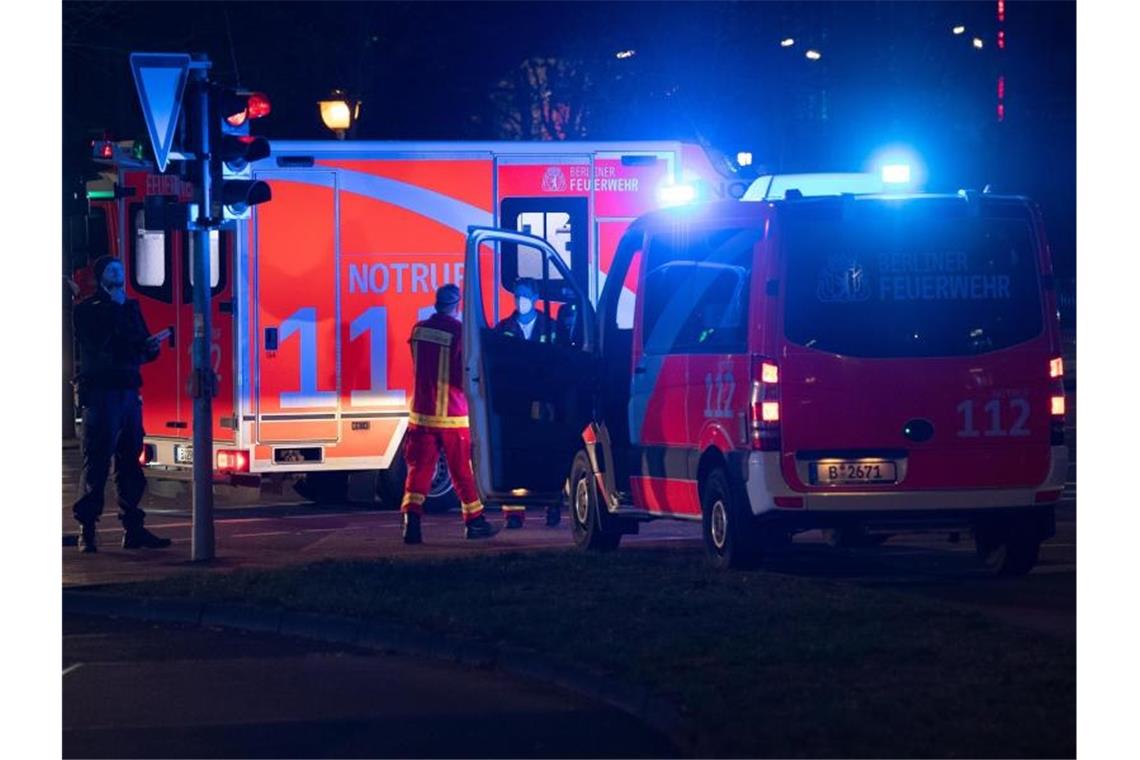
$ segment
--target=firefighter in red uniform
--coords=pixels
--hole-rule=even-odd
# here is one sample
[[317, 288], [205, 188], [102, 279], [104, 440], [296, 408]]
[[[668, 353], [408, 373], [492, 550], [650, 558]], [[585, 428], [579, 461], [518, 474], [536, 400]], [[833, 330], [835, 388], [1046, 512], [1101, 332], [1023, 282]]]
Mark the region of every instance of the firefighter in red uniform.
[[436, 296], [436, 314], [414, 326], [410, 339], [415, 377], [405, 449], [408, 470], [401, 510], [404, 516], [403, 537], [406, 544], [422, 544], [421, 515], [441, 449], [444, 454], [451, 477], [460, 498], [466, 537], [470, 539], [488, 538], [498, 531], [486, 520], [475, 484], [470, 455], [470, 439], [467, 402], [462, 387], [462, 327], [458, 317], [460, 291], [456, 285], [446, 284], [438, 290]]

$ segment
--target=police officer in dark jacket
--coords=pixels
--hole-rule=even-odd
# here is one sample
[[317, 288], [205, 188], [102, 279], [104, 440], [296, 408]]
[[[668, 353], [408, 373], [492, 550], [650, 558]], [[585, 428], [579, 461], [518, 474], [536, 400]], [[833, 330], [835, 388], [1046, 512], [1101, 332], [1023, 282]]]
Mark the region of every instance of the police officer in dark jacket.
[[81, 528], [79, 547], [84, 554], [96, 552], [96, 525], [103, 511], [105, 485], [113, 457], [120, 510], [119, 517], [124, 529], [123, 548], [166, 548], [172, 541], [155, 535], [144, 528], [145, 513], [138, 506], [147, 483], [139, 460], [144, 438], [139, 390], [141, 385], [140, 365], [157, 358], [162, 340], [168, 333], [150, 336], [136, 300], [126, 298], [123, 264], [112, 257], [104, 257], [95, 262], [93, 269], [98, 288], [94, 295], [77, 306], [74, 311], [74, 330], [79, 346], [79, 372], [76, 379], [82, 411], [82, 445], [83, 463], [80, 498], [73, 505], [73, 513]]

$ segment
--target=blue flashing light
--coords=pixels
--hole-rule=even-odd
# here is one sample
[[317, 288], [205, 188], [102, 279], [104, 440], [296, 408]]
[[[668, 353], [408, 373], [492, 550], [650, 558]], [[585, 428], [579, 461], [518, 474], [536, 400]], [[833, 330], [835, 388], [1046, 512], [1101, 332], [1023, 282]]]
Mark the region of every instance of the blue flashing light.
[[887, 164], [882, 167], [881, 173], [881, 177], [884, 184], [891, 185], [909, 184], [911, 180], [911, 167], [907, 164]]
[[697, 194], [694, 186], [687, 184], [665, 184], [658, 188], [657, 193], [658, 200], [663, 207], [667, 207], [684, 205], [693, 202], [696, 198]]

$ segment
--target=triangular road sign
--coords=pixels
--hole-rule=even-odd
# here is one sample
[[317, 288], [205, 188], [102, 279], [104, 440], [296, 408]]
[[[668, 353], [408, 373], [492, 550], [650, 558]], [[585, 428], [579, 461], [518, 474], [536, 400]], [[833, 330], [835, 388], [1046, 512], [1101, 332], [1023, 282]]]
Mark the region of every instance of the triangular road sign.
[[183, 93], [191, 60], [189, 54], [146, 53], [131, 53], [130, 63], [142, 110], [155, 155], [158, 171], [165, 171], [177, 127]]

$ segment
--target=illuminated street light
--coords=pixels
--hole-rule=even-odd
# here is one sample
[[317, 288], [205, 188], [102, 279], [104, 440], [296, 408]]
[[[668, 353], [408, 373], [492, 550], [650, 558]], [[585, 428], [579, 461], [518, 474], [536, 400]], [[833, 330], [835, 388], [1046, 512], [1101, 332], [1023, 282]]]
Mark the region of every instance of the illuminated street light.
[[813, 61], [821, 59], [821, 55], [817, 50], [810, 49], [805, 52], [805, 57]]
[[741, 167], [750, 166], [753, 161], [753, 156], [751, 152], [746, 151], [742, 151], [737, 153], [737, 164]]
[[345, 139], [347, 132], [359, 118], [361, 101], [351, 102], [342, 90], [334, 90], [329, 99], [318, 101], [321, 117], [324, 125], [335, 133], [338, 139]]
[[795, 42], [794, 38], [789, 38], [782, 39], [780, 43], [781, 47], [789, 47], [794, 46]]
[[955, 35], [961, 35], [965, 33], [967, 27], [959, 25], [952, 28], [952, 33]]
[[632, 49], [617, 52], [614, 56], [618, 59], [627, 59], [633, 57], [636, 53], [636, 51]]
[[980, 38], [975, 37], [973, 40], [973, 47], [976, 49], [982, 49], [984, 45], [983, 40]]

